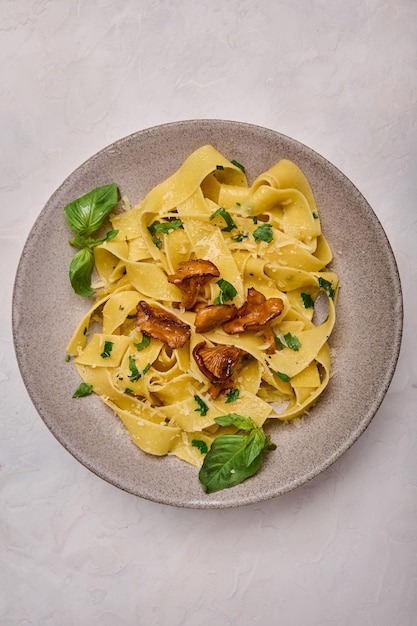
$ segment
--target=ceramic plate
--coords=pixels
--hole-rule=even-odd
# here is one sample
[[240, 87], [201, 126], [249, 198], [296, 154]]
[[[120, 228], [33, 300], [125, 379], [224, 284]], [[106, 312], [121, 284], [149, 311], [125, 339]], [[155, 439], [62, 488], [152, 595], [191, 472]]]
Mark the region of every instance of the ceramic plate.
[[[16, 352], [22, 376], [34, 405], [51, 432], [74, 457], [100, 477], [120, 488], [149, 500], [182, 507], [209, 508], [233, 507], [266, 500], [300, 486], [333, 463], [355, 442], [373, 418], [388, 389], [398, 358], [402, 329], [402, 296], [396, 262], [384, 231], [376, 216], [360, 192], [336, 167], [307, 147], [277, 132], [244, 123], [216, 120], [194, 120], [168, 124], [141, 131], [115, 142], [92, 157], [73, 172], [52, 196], [40, 214], [30, 233], [22, 254], [16, 278], [13, 300], [13, 329]], [[260, 473], [238, 486], [209, 495], [204, 493], [198, 479], [198, 470], [172, 457], [153, 457], [139, 450], [121, 431], [120, 421], [94, 394], [79, 401], [71, 398], [80, 381], [73, 365], [65, 361], [66, 342], [91, 302], [74, 294], [68, 280], [68, 267], [74, 251], [68, 243], [71, 234], [64, 219], [63, 206], [97, 186], [115, 182], [134, 205], [155, 185], [174, 172], [190, 152], [209, 142], [227, 156], [245, 165], [249, 182], [281, 158], [291, 159], [304, 171], [313, 189], [320, 212], [323, 230], [334, 252], [332, 267], [339, 275], [341, 287], [337, 308], [337, 323], [330, 343], [335, 352], [334, 376], [322, 397], [299, 428], [289, 425], [273, 425], [268, 431], [278, 448], [267, 456]]]

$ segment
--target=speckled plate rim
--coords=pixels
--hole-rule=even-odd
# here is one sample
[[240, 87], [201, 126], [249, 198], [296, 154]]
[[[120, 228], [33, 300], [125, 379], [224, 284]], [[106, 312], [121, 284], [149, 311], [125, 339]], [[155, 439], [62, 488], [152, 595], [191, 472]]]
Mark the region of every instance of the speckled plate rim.
[[[13, 339], [19, 368], [30, 398], [47, 427], [62, 445], [81, 463], [101, 478], [130, 493], [159, 503], [190, 508], [228, 508], [259, 502], [278, 496], [302, 485], [328, 467], [350, 448], [367, 427], [378, 410], [387, 392], [398, 361], [402, 337], [403, 309], [401, 286], [396, 260], [385, 232], [374, 212], [360, 192], [344, 174], [318, 153], [298, 141], [272, 130], [251, 124], [226, 120], [205, 119], [174, 122], [142, 130], [114, 142], [88, 159], [71, 173], [49, 199], [33, 226], [24, 246], [15, 279], [12, 304]], [[93, 435], [101, 435], [101, 425], [97, 420], [84, 428], [86, 412], [70, 402], [75, 379], [67, 370], [68, 380], [52, 401], [48, 386], [42, 385], [43, 374], [59, 356], [64, 348], [45, 340], [41, 346], [30, 342], [35, 327], [41, 333], [46, 309], [41, 306], [29, 331], [28, 321], [32, 312], [34, 289], [41, 289], [57, 268], [67, 267], [71, 252], [61, 210], [66, 202], [96, 186], [110, 182], [106, 169], [133, 152], [139, 161], [147, 145], [153, 156], [159, 153], [163, 161], [168, 145], [174, 152], [157, 172], [141, 184], [149, 188], [176, 169], [188, 153], [203, 143], [213, 143], [220, 150], [244, 163], [251, 145], [254, 161], [265, 163], [256, 170], [252, 166], [251, 179], [268, 165], [267, 157], [274, 152], [270, 165], [280, 158], [293, 158], [307, 174], [317, 199], [325, 233], [333, 250], [335, 242], [326, 230], [338, 232], [332, 208], [328, 208], [328, 196], [333, 193], [336, 207], [343, 219], [352, 219], [338, 203], [341, 199], [357, 212], [354, 217], [368, 227], [369, 238], [356, 241], [356, 254], [350, 253], [349, 262], [375, 273], [377, 292], [386, 297], [386, 311], [395, 311], [389, 326], [390, 340], [381, 348], [379, 342], [370, 342], [367, 348], [385, 352], [384, 363], [373, 369], [368, 394], [357, 403], [357, 416], [347, 429], [342, 419], [336, 438], [331, 430], [338, 408], [336, 399], [339, 390], [333, 382], [300, 429], [286, 427], [271, 429], [272, 439], [284, 445], [274, 462], [271, 453], [259, 474], [237, 487], [207, 496], [200, 488], [195, 469], [171, 457], [160, 459], [142, 453], [125, 437], [116, 432], [114, 416], [106, 415], [111, 440], [108, 449], [104, 434], [100, 458], [89, 443]], [[349, 314], [344, 321], [345, 333], [336, 326], [336, 365], [346, 349], [346, 335], [355, 328]], [[343, 292], [351, 284], [342, 256], [332, 264], [341, 276], [342, 285], [337, 324], [341, 325], [339, 311], [343, 312]], [[40, 254], [49, 255], [51, 270], [34, 286]], [[67, 273], [59, 278], [62, 284], [61, 308], [74, 302], [74, 295], [66, 283]], [[46, 227], [52, 221], [52, 237], [59, 233], [57, 251], [42, 245]], [[374, 306], [368, 306], [363, 298], [352, 315], [366, 315], [368, 322], [374, 319]], [[304, 453], [318, 433], [331, 436], [318, 444], [316, 457]], [[72, 410], [77, 409], [78, 431], [66, 430], [67, 416]], [[125, 456], [138, 465], [133, 471], [141, 473], [142, 480], [136, 480], [129, 465], [123, 465]], [[389, 327], [384, 312], [378, 318], [378, 335]], [[290, 454], [300, 454], [299, 466], [288, 468]], [[360, 366], [373, 368], [373, 351]], [[91, 398], [88, 414], [101, 409]], [[342, 246], [352, 221], [339, 238]], [[75, 316], [67, 330], [68, 339], [74, 326]], [[131, 192], [127, 177], [123, 191]], [[361, 263], [359, 252], [369, 255]], [[140, 197], [132, 198], [136, 203], [146, 190], [142, 188]], [[63, 364], [54, 366], [64, 373]], [[184, 148], [176, 150], [175, 142]], [[146, 155], [141, 165], [146, 168]], [[116, 457], [111, 457], [116, 446]], [[280, 474], [279, 462], [284, 470]]]

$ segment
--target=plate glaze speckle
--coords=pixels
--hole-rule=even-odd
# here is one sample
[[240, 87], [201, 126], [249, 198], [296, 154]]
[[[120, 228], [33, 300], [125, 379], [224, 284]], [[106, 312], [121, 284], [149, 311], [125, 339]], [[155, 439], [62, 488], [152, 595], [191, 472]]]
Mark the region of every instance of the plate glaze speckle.
[[[325, 469], [345, 452], [367, 427], [385, 396], [396, 366], [402, 336], [402, 293], [395, 259], [381, 224], [361, 193], [337, 168], [315, 152], [291, 138], [267, 129], [243, 123], [218, 120], [192, 120], [168, 124], [141, 131], [115, 142], [92, 157], [73, 172], [50, 198], [34, 225], [23, 250], [16, 277], [13, 298], [13, 330], [16, 353], [22, 376], [33, 403], [46, 425], [62, 445], [79, 461], [103, 479], [126, 491], [156, 502], [190, 508], [225, 508], [263, 501], [298, 487]], [[64, 218], [63, 206], [95, 187], [114, 182], [134, 205], [154, 186], [176, 170], [192, 151], [207, 143], [214, 145], [219, 151], [245, 165], [249, 182], [281, 158], [291, 159], [304, 171], [315, 193], [324, 232], [334, 253], [332, 267], [339, 275], [341, 286], [337, 307], [336, 327], [330, 341], [335, 353], [334, 376], [317, 404], [303, 420], [300, 429], [291, 425], [271, 424], [267, 430], [278, 447], [266, 459], [260, 472], [239, 486], [209, 495], [204, 494], [198, 479], [198, 470], [172, 457], [153, 457], [139, 450], [130, 440], [117, 417], [93, 395], [77, 400], [71, 398], [80, 381], [73, 365], [65, 361], [65, 348], [74, 329], [92, 301], [74, 295], [68, 279], [68, 267], [74, 251], [68, 243], [71, 234]]]

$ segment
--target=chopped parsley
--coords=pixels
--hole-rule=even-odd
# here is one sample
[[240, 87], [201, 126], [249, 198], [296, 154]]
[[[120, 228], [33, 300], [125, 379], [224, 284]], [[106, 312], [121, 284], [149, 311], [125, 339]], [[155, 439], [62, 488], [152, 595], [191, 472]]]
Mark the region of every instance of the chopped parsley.
[[208, 405], [197, 395], [194, 395], [194, 399], [196, 402], [198, 406], [195, 410], [195, 412], [200, 412], [200, 416], [205, 416], [207, 413], [209, 409]]
[[136, 360], [134, 356], [130, 355], [129, 356], [129, 369], [131, 373], [128, 378], [132, 381], [130, 382], [136, 382], [141, 378], [141, 374], [136, 365]]
[[181, 219], [175, 219], [170, 221], [164, 222], [155, 221], [148, 227], [148, 231], [150, 232], [153, 242], [159, 250], [162, 246], [162, 240], [156, 235], [161, 234], [165, 234], [167, 235], [171, 232], [181, 227], [183, 223]]
[[156, 233], [167, 234], [174, 230], [175, 230], [183, 225], [182, 219], [173, 219], [175, 220], [164, 222], [154, 221], [148, 228], [148, 229], [152, 235]]
[[216, 165], [216, 170], [224, 170], [224, 166], [220, 165]]
[[142, 374], [143, 376], [147, 374], [149, 371], [152, 365], [150, 364], [152, 363], [148, 363], [143, 370]]
[[107, 358], [111, 356], [111, 354], [113, 347], [114, 343], [110, 341], [105, 341], [104, 346], [103, 352], [99, 355], [103, 358]]
[[231, 159], [231, 163], [237, 167], [244, 173], [245, 173], [245, 167], [237, 161], [233, 159], [232, 161]]
[[237, 227], [230, 214], [227, 210], [221, 207], [215, 211], [210, 217], [209, 219], [212, 220], [219, 216], [223, 218], [226, 223], [227, 227], [220, 229], [225, 232], [229, 232]]
[[239, 398], [240, 394], [240, 393], [239, 389], [235, 388], [234, 389], [230, 389], [227, 393], [227, 398], [225, 402], [226, 403], [231, 403], [235, 401]]
[[264, 241], [268, 243], [269, 243], [273, 240], [273, 236], [272, 227], [269, 223], [265, 223], [261, 225], [254, 231], [253, 236], [254, 234], [255, 241]]
[[237, 291], [235, 287], [229, 282], [223, 279], [220, 279], [215, 283], [219, 286], [220, 292], [214, 301], [214, 304], [223, 304], [224, 302], [233, 300], [236, 295], [237, 295]]
[[91, 394], [93, 389], [93, 385], [83, 382], [82, 382], [74, 393], [72, 397], [75, 398], [84, 397]]
[[194, 447], [198, 448], [201, 454], [206, 454], [208, 451], [208, 447], [205, 441], [193, 439], [191, 443], [193, 447]]
[[282, 372], [277, 371], [276, 374], [283, 382], [289, 382], [291, 378], [291, 377], [286, 374]]
[[248, 235], [243, 233], [239, 233], [239, 234], [232, 237], [230, 238], [233, 240], [237, 242], [241, 242], [248, 237]]
[[318, 217], [318, 214], [315, 212], [312, 213], [314, 219], [318, 219], [319, 215]]
[[151, 367], [151, 363], [148, 363], [142, 372], [140, 372], [136, 365], [136, 360], [135, 356], [129, 355], [129, 369], [131, 373], [128, 377], [131, 382], [136, 382], [144, 375], [148, 372]]
[[162, 247], [162, 243], [161, 239], [160, 239], [155, 235], [153, 235], [152, 238], [152, 240], [155, 245], [158, 249], [161, 249]]
[[289, 332], [283, 336], [287, 346], [294, 351], [299, 351], [301, 344], [298, 338]]
[[303, 301], [304, 308], [310, 308], [314, 307], [314, 301], [310, 294], [305, 293], [301, 293], [301, 297]]
[[286, 347], [285, 345], [280, 338], [281, 337], [275, 336], [275, 342], [278, 349], [278, 350], [282, 350]]
[[331, 282], [321, 277], [318, 277], [318, 283], [320, 288], [325, 291], [332, 300], [334, 299], [336, 291], [332, 286]]
[[150, 345], [150, 337], [146, 335], [143, 334], [141, 342], [135, 343], [134, 344], [134, 345], [138, 351], [142, 351], [143, 350]]

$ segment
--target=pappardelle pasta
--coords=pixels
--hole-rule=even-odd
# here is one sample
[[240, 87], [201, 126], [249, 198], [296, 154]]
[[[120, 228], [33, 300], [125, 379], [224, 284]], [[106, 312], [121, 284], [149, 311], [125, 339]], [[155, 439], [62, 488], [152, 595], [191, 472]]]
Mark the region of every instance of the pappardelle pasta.
[[[193, 152], [174, 174], [151, 190], [139, 204], [131, 208], [124, 198], [110, 217], [112, 235], [93, 248], [97, 275], [94, 303], [77, 327], [67, 347], [84, 384], [119, 416], [135, 444], [150, 455], [174, 455], [200, 468], [216, 437], [239, 433], [239, 422], [219, 419], [230, 414], [252, 419], [253, 427], [260, 430], [267, 420], [291, 420], [304, 414], [319, 398], [329, 381], [332, 361], [328, 340], [334, 326], [338, 276], [327, 268], [333, 256], [321, 229], [319, 213], [309, 182], [295, 163], [281, 159], [249, 185], [242, 165], [227, 158], [209, 144]], [[323, 320], [316, 320], [317, 299], [324, 300], [326, 312]]]

